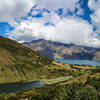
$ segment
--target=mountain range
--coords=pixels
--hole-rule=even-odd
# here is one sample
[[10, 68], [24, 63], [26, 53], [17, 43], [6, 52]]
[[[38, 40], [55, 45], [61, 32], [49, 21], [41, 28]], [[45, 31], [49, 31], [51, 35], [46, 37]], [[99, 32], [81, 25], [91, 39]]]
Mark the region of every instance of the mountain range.
[[49, 41], [41, 39], [37, 40], [34, 40], [30, 42], [27, 42], [23, 43], [24, 45], [29, 47], [31, 48], [38, 53], [44, 56], [51, 58], [66, 59], [73, 59], [88, 60], [100, 60], [100, 48], [96, 48], [83, 46], [76, 45], [71, 43], [72, 44], [65, 44], [57, 42]]

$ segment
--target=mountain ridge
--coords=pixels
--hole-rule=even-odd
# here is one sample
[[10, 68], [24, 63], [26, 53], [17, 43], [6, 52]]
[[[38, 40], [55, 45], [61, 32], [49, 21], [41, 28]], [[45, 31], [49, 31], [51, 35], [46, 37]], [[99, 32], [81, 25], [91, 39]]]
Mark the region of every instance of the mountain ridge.
[[100, 48], [89, 47], [76, 45], [72, 43], [70, 44], [66, 44], [58, 42], [49, 41], [47, 40], [40, 39], [38, 40], [34, 40], [30, 42], [28, 42], [22, 43], [25, 45], [31, 48], [42, 55], [50, 58], [54, 58], [65, 59], [75, 59], [90, 60], [100, 60], [100, 53], [99, 55], [100, 51]]

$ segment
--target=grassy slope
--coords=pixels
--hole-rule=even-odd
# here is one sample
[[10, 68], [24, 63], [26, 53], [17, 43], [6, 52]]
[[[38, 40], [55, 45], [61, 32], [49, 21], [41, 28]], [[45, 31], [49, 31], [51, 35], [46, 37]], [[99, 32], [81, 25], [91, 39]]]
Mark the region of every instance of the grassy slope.
[[58, 63], [56, 63], [50, 59], [45, 57], [41, 56], [29, 48], [24, 46], [23, 45], [18, 43], [15, 41], [5, 38], [4, 38], [0, 36], [0, 83], [16, 82], [23, 81], [28, 81], [41, 79], [45, 79], [56, 78], [61, 76], [65, 76], [69, 75], [72, 71], [72, 69], [69, 69], [69, 65], [65, 64], [67, 65], [62, 65], [62, 66]]

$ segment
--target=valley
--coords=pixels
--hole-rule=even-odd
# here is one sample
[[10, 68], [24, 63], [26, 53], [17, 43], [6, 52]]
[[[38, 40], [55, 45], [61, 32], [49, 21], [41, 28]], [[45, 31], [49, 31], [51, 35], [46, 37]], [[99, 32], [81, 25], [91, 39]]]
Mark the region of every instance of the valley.
[[[68, 64], [55, 61], [47, 57], [43, 56], [40, 55], [30, 48], [18, 43], [17, 42], [10, 39], [6, 38], [0, 36], [0, 85], [3, 86], [6, 84], [10, 84], [11, 88], [12, 87], [11, 84], [13, 84], [13, 85], [18, 83], [23, 84], [25, 83], [25, 87], [27, 82], [29, 83], [33, 82], [38, 81], [45, 83], [39, 87], [33, 87], [34, 85], [33, 83], [28, 85], [28, 88], [24, 89], [21, 89], [22, 85], [20, 88], [19, 86], [19, 90], [12, 92], [4, 93], [4, 90], [3, 92], [1, 88], [0, 95], [0, 100], [73, 100], [74, 97], [75, 99], [76, 100], [82, 100], [82, 98], [84, 98], [83, 100], [86, 100], [86, 97], [93, 98], [88, 100], [99, 100], [100, 96], [99, 94], [100, 88], [100, 67], [98, 66], [82, 65], [72, 64]], [[11, 90], [10, 87], [9, 88], [7, 91]], [[32, 86], [31, 88], [30, 85]], [[83, 94], [86, 93], [88, 94]]]

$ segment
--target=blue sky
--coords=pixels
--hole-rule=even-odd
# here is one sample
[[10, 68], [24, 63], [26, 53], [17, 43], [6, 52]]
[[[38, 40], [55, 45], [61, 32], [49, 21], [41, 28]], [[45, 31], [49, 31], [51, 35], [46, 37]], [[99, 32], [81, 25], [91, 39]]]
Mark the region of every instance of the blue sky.
[[[84, 11], [84, 14], [82, 15], [76, 15], [78, 16], [84, 20], [87, 20], [90, 24], [91, 22], [90, 14], [93, 12], [88, 8], [88, 0], [80, 0], [79, 2], [81, 6]], [[11, 31], [14, 30], [14, 27], [12, 26], [7, 22], [0, 22], [0, 35], [7, 37], [8, 36], [4, 33], [7, 33], [7, 31]], [[32, 7], [34, 8], [31, 8], [30, 13], [29, 11], [28, 16], [30, 16], [38, 18], [43, 17], [42, 15], [42, 11], [41, 10], [38, 12], [41, 12], [35, 15], [32, 15], [31, 13], [34, 9], [36, 7]], [[60, 8], [58, 13], [60, 14], [58, 15], [61, 15], [63, 10]], [[72, 13], [74, 12], [70, 12], [69, 11], [68, 16], [72, 16]], [[22, 19], [27, 20], [27, 17], [22, 17]], [[50, 12], [46, 9], [43, 10], [45, 11]], [[46, 25], [50, 24], [48, 23], [50, 22], [46, 23]], [[77, 12], [77, 9], [76, 10]], [[75, 13], [76, 13], [76, 12], [75, 11]]]
[[87, 20], [90, 24], [91, 22], [90, 14], [94, 13], [93, 12], [93, 10], [92, 12], [88, 6], [88, 0], [80, 0], [79, 3], [81, 4], [81, 8], [85, 11], [84, 12], [83, 16], [80, 16], [82, 19]]
[[0, 22], [0, 35], [1, 35], [5, 37], [6, 37], [8, 36], [4, 33], [7, 33], [7, 31], [10, 31], [14, 30], [14, 27], [11, 27], [10, 24], [9, 24], [6, 22]]
[[100, 46], [100, 0], [52, 0], [54, 1], [48, 0], [4, 0], [0, 0], [1, 3], [0, 4], [1, 9], [0, 10], [0, 35], [13, 39], [19, 42], [22, 42], [31, 41], [35, 39], [44, 39], [58, 42], [67, 43], [73, 43], [79, 45], [91, 46], [96, 47]]

